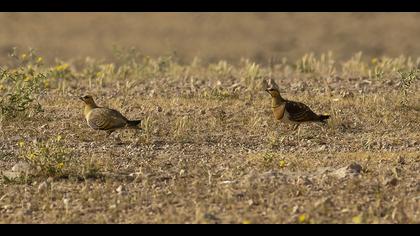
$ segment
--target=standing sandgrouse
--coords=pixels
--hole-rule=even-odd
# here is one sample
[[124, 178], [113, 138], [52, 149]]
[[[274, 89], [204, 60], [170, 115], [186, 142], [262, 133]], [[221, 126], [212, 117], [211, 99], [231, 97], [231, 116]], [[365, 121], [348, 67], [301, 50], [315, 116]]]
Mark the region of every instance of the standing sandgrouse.
[[295, 124], [294, 130], [296, 130], [302, 122], [320, 122], [325, 123], [330, 116], [328, 115], [318, 115], [312, 111], [309, 107], [304, 104], [299, 102], [291, 101], [284, 99], [280, 94], [279, 89], [276, 83], [271, 79], [270, 79], [268, 83], [268, 88], [265, 90], [272, 96], [272, 109], [275, 119], [286, 123], [290, 123]]
[[118, 129], [125, 128], [141, 129], [137, 126], [141, 123], [141, 120], [129, 120], [125, 117], [119, 112], [115, 110], [107, 108], [97, 106], [93, 99], [91, 95], [86, 95], [79, 98], [85, 103], [84, 111], [84, 115], [87, 122], [90, 127], [96, 130], [102, 130], [106, 131], [108, 136], [114, 131]]

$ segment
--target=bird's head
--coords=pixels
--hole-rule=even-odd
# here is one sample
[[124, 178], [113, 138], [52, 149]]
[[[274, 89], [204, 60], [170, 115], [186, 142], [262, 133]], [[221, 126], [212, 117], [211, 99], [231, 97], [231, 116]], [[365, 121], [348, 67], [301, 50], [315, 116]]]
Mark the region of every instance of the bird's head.
[[84, 102], [86, 103], [84, 104], [91, 105], [95, 105], [95, 103], [92, 96], [90, 95], [85, 95], [78, 98], [80, 99]]
[[278, 85], [275, 83], [273, 79], [270, 79], [267, 84], [267, 87], [265, 91], [269, 93], [272, 97], [276, 97], [280, 96], [280, 93]]

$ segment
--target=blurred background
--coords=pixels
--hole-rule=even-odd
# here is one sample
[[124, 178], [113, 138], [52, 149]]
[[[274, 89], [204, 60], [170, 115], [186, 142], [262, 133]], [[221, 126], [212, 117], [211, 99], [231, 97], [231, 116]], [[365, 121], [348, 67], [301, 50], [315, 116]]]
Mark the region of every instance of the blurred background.
[[175, 52], [181, 61], [188, 64], [196, 55], [204, 62], [213, 62], [222, 59], [234, 63], [243, 58], [250, 58], [262, 64], [267, 63], [270, 57], [286, 57], [290, 60], [294, 60], [309, 52], [317, 54], [332, 51], [336, 59], [347, 59], [356, 52], [361, 51], [368, 57], [388, 56], [395, 57], [402, 54], [416, 58], [420, 52], [418, 44], [420, 40], [420, 13], [414, 13], [0, 13], [0, 63], [4, 60], [11, 48], [15, 46], [22, 50], [34, 48], [50, 62], [55, 58], [65, 59], [90, 57], [109, 59], [113, 54], [113, 45], [136, 48], [144, 54], [152, 56], [167, 55]]

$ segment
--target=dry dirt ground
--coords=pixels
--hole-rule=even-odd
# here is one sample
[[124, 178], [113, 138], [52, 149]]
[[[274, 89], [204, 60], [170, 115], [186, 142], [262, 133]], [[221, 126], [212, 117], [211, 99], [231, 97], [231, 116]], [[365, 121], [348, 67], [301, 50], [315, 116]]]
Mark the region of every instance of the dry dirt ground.
[[[271, 74], [279, 85], [285, 98], [303, 102], [319, 113], [327, 113], [332, 116], [327, 125], [311, 124], [302, 125], [298, 133], [286, 125], [275, 121], [271, 113], [270, 96], [264, 91], [261, 77], [250, 82], [234, 76], [214, 76], [202, 69], [191, 66], [172, 74], [140, 80], [136, 78], [91, 80], [79, 75], [53, 86], [37, 97], [44, 111], [25, 119], [16, 118], [1, 121], [0, 168], [4, 176], [0, 183], [0, 223], [420, 223], [420, 95], [417, 82], [412, 87], [414, 92], [402, 96], [398, 78], [379, 78], [328, 76], [317, 76], [313, 73], [286, 73], [275, 71]], [[93, 94], [98, 104], [118, 109], [128, 117], [143, 119], [142, 131], [126, 130], [117, 131], [109, 138], [103, 133], [89, 129], [82, 115], [83, 104], [77, 97], [87, 93]], [[38, 158], [37, 167], [21, 164]]]

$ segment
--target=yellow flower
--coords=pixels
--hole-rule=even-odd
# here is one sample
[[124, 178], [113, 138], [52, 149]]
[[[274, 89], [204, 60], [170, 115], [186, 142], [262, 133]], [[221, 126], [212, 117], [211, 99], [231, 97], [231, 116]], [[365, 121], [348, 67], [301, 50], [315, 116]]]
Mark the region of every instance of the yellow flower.
[[55, 66], [56, 71], [63, 71], [69, 68], [69, 66], [66, 62], [65, 64], [60, 65], [56, 67]]
[[374, 65], [378, 63], [378, 59], [377, 58], [373, 58], [371, 61], [372, 64]]
[[22, 61], [23, 60], [27, 59], [27, 54], [23, 53], [21, 56]]
[[47, 89], [49, 86], [49, 81], [45, 80], [44, 83], [44, 85]]
[[64, 163], [60, 162], [62, 163], [58, 163], [56, 166], [56, 168], [60, 170], [63, 169], [64, 165]]
[[56, 138], [57, 142], [60, 142], [62, 138], [61, 134], [60, 136], [59, 134]]
[[105, 76], [105, 73], [101, 71], [102, 72], [97, 72], [96, 77], [99, 77], [100, 78]]
[[247, 220], [243, 220], [242, 223], [243, 224], [251, 224], [251, 221], [246, 219]]
[[24, 78], [24, 82], [27, 82], [31, 80], [32, 79], [28, 76]]
[[303, 223], [307, 220], [308, 216], [305, 212], [304, 214], [301, 214], [298, 219], [300, 223]]
[[355, 224], [361, 224], [362, 222], [362, 216], [360, 213], [359, 215], [352, 217], [352, 222]]
[[30, 153], [28, 157], [29, 160], [34, 160], [36, 156], [34, 153]]
[[282, 168], [286, 167], [286, 161], [284, 160], [280, 160], [279, 163], [279, 167]]
[[37, 63], [41, 63], [43, 60], [43, 58], [42, 57], [38, 57], [37, 59]]
[[19, 141], [18, 144], [18, 145], [21, 149], [24, 145], [26, 143], [23, 141]]

